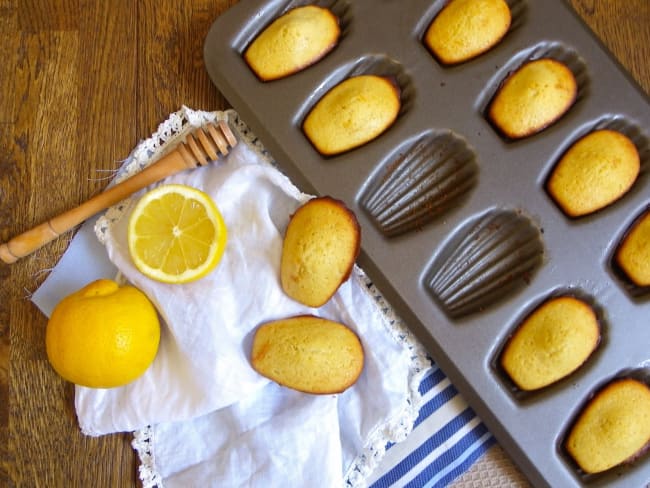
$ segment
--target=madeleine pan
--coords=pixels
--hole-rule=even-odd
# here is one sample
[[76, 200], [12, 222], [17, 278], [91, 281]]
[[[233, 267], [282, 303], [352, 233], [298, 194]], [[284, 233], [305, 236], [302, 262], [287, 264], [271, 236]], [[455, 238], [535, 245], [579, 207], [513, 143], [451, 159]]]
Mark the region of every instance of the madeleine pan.
[[[218, 89], [262, 141], [282, 169], [303, 191], [340, 198], [356, 213], [362, 228], [362, 248], [359, 263], [535, 486], [644, 486], [650, 479], [650, 460], [647, 455], [634, 463], [592, 477], [582, 473], [565, 454], [561, 445], [569, 427], [589, 397], [604, 383], [621, 374], [647, 378], [650, 371], [650, 294], [624, 281], [611, 256], [632, 223], [650, 206], [648, 129], [650, 110], [647, 98], [563, 0], [510, 0], [513, 22], [506, 36], [491, 51], [453, 68], [440, 65], [421, 41], [427, 27], [446, 2], [438, 0], [325, 0], [314, 2], [278, 0], [250, 0], [238, 3], [215, 21], [205, 41], [204, 55], [208, 73]], [[544, 299], [560, 294], [574, 294], [594, 304], [603, 330], [599, 348], [577, 372], [538, 392], [518, 392], [498, 366], [498, 353], [519, 322]], [[591, 216], [569, 220], [546, 193], [544, 183], [563, 152], [582, 135], [601, 126], [617, 129], [631, 137], [641, 156], [641, 174], [631, 190], [620, 200]], [[376, 140], [344, 154], [325, 158], [316, 151], [301, 131], [302, 121], [321, 96], [346, 77], [358, 74], [390, 75], [401, 88], [402, 108], [395, 123]], [[505, 140], [488, 122], [484, 112], [503, 79], [525, 61], [542, 57], [562, 60], [573, 72], [578, 83], [577, 101], [560, 120], [536, 135], [517, 141]], [[270, 22], [290, 8], [308, 3], [329, 7], [340, 19], [342, 35], [336, 48], [310, 68], [273, 82], [260, 82], [241, 57], [247, 45]]]

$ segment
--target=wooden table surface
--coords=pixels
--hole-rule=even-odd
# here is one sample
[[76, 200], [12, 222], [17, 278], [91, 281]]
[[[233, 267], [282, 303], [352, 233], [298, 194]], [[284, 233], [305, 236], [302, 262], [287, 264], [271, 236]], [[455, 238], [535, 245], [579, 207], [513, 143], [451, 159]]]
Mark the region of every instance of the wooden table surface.
[[[236, 1], [219, 0], [0, 0], [0, 243], [97, 194], [105, 185], [101, 171], [116, 169], [140, 139], [147, 138], [168, 115], [184, 105], [206, 111], [227, 108], [228, 104], [208, 79], [202, 59], [202, 43], [213, 20]], [[74, 387], [58, 378], [47, 362], [44, 344], [46, 319], [28, 299], [66, 249], [67, 239], [61, 239], [13, 265], [0, 265], [0, 486], [138, 487], [137, 460], [128, 435], [112, 435], [94, 439], [80, 434], [73, 409]], [[645, 90], [650, 94], [650, 0], [570, 0], [576, 10]]]

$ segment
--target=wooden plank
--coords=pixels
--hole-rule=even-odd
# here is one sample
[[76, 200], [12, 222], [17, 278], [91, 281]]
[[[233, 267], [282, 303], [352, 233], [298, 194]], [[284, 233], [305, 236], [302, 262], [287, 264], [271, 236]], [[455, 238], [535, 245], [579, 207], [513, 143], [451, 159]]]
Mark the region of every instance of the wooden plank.
[[[606, 0], [570, 0], [571, 4], [579, 15], [585, 21], [616, 59], [618, 59], [647, 94], [650, 94], [650, 41], [650, 1], [644, 0], [610, 1]], [[594, 72], [593, 76], [599, 75]]]
[[[106, 181], [96, 181], [95, 160], [99, 166], [116, 165], [114, 154], [126, 154], [135, 140], [133, 118], [134, 104], [124, 104], [125, 96], [116, 97], [106, 88], [121, 82], [125, 93], [134, 93], [135, 79], [134, 60], [128, 77], [124, 77], [120, 71], [127, 58], [135, 59], [134, 36], [135, 19], [125, 7], [117, 17], [103, 2], [90, 2], [83, 10], [83, 23], [76, 13], [74, 22], [50, 22], [31, 23], [18, 32], [18, 58], [14, 64], [15, 80], [14, 100], [16, 113], [13, 137], [9, 142], [14, 185], [7, 186], [7, 199], [14, 208], [11, 216], [2, 222], [10, 222], [13, 233], [24, 230], [82, 201], [105, 186]], [[47, 361], [44, 346], [45, 319], [25, 297], [29, 291], [23, 291], [21, 300], [14, 299], [17, 290], [34, 290], [45, 275], [38, 272], [51, 266], [66, 247], [67, 239], [63, 238], [47, 246], [11, 270], [18, 272], [11, 276], [13, 303], [9, 310], [11, 357], [8, 372], [8, 403], [7, 456], [11, 461], [6, 469], [9, 485], [42, 486], [133, 486], [136, 482], [136, 465], [129, 434], [90, 438], [79, 432], [73, 401], [74, 387], [57, 376]], [[131, 32], [131, 43], [124, 37]]]
[[160, 122], [166, 119], [169, 113], [177, 111], [183, 104], [194, 109], [211, 111], [227, 107], [225, 100], [212, 84], [203, 63], [203, 44], [209, 28], [218, 15], [236, 2], [232, 1], [215, 2], [208, 0], [195, 1], [190, 4], [181, 0], [172, 0], [161, 3], [151, 2], [139, 3], [139, 17], [153, 20], [140, 25], [140, 41], [138, 45], [138, 56], [141, 61], [138, 94], [141, 105], [137, 126], [141, 134], [152, 134]]
[[[4, 95], [14, 92], [14, 87], [13, 68], [18, 44], [17, 27], [17, 12], [14, 4], [14, 0], [0, 0], [0, 32], [9, 34], [2, 38], [0, 45], [0, 59], [9, 61], [0, 63], [0, 93]], [[3, 96], [0, 99], [0, 124], [13, 122], [13, 97]]]
[[47, 30], [76, 30], [77, 26], [77, 21], [80, 15], [80, 6], [78, 0], [16, 0], [15, 4], [18, 10], [19, 29], [24, 32], [37, 32]]
[[[9, 237], [9, 224], [15, 207], [8, 202], [7, 194], [10, 188], [16, 184], [16, 174], [11, 153], [5, 149], [10, 147], [13, 134], [14, 106], [13, 97], [6, 95], [14, 92], [13, 66], [15, 62], [18, 43], [17, 14], [13, 0], [0, 0], [0, 32], [4, 41], [0, 44], [0, 59], [7, 61], [0, 64], [0, 231], [0, 241]], [[9, 378], [10, 356], [10, 315], [8, 307], [0, 305], [0, 486], [9, 486], [9, 471], [12, 465], [9, 444], [9, 407], [10, 387]], [[6, 285], [10, 275], [10, 268], [0, 266], [0, 304], [8, 304], [13, 297], [13, 289]]]
[[79, 179], [85, 199], [102, 190], [109, 182], [112, 175], [111, 170], [117, 170], [142, 135], [137, 133], [135, 119], [139, 106], [136, 90], [138, 74], [137, 46], [139, 31], [138, 16], [133, 14], [140, 2], [129, 0], [115, 0], [108, 2], [99, 2], [92, 0], [82, 0], [83, 15], [79, 19], [79, 33], [84, 52], [79, 61], [79, 96], [76, 109], [79, 119], [77, 134], [78, 146], [83, 149], [84, 164], [78, 167], [86, 174], [81, 174]]

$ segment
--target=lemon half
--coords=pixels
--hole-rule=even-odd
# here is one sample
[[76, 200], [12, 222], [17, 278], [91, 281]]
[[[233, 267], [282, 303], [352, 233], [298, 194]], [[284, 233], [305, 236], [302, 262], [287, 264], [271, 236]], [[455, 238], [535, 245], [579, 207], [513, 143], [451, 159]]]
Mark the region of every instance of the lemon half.
[[130, 217], [128, 225], [128, 244], [131, 257], [137, 268], [145, 275], [155, 280], [167, 283], [186, 283], [202, 278], [215, 268], [220, 261], [224, 251], [227, 239], [227, 230], [221, 214], [216, 205], [209, 195], [202, 191], [186, 185], [174, 184], [166, 184], [149, 191], [139, 200]]

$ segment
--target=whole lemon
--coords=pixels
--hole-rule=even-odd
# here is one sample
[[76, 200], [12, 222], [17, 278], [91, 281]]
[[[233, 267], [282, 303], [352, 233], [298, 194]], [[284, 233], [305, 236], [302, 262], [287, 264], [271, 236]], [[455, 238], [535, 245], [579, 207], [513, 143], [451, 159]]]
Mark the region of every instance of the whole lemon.
[[143, 374], [155, 358], [160, 340], [160, 324], [156, 310], [145, 294], [133, 286], [120, 286], [112, 280], [99, 279], [61, 300], [54, 309], [46, 328], [46, 347], [48, 359], [57, 373], [65, 379], [79, 385], [95, 388], [109, 388], [127, 384]]

